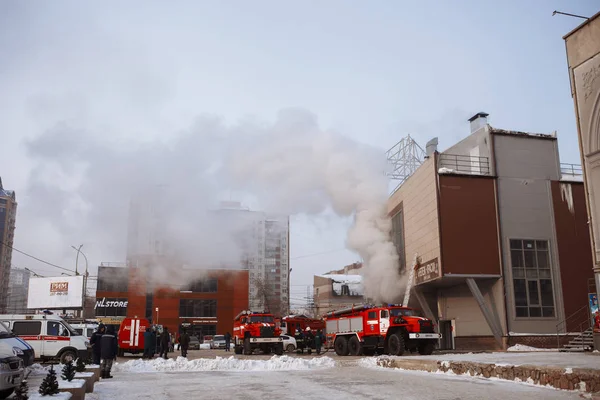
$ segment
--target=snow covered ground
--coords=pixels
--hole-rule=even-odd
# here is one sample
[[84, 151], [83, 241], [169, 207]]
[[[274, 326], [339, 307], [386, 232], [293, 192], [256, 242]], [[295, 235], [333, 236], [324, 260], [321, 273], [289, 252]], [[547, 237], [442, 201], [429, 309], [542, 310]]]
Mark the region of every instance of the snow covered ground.
[[[560, 391], [508, 382], [407, 371], [389, 370], [378, 368], [366, 368], [359, 365], [359, 359], [349, 362], [335, 363], [330, 357], [324, 357], [315, 366], [305, 365], [303, 369], [294, 369], [294, 363], [280, 362], [289, 369], [274, 370], [266, 368], [266, 364], [252, 364], [240, 363], [244, 368], [231, 363], [228, 370], [219, 362], [219, 370], [189, 370], [174, 372], [139, 372], [149, 368], [132, 368], [113, 373], [114, 379], [97, 383], [95, 387], [95, 393], [86, 395], [86, 400], [119, 399], [129, 400], [148, 399], [183, 399], [194, 398], [213, 399], [242, 398], [251, 400], [288, 399], [312, 400], [316, 399], [343, 400], [363, 398], [382, 400], [386, 399], [421, 400], [425, 398], [449, 400], [505, 400], [512, 397], [521, 400], [537, 400], [580, 399], [578, 393]], [[274, 365], [280, 363], [271, 360], [261, 360]], [[301, 361], [311, 361], [308, 357]]]
[[540, 365], [570, 368], [589, 368], [600, 369], [600, 359], [599, 355], [590, 353], [566, 353], [547, 351], [536, 351], [532, 352], [511, 352], [452, 354], [434, 354], [430, 356], [422, 356], [400, 357], [403, 359], [415, 360], [420, 359], [425, 359], [443, 361], [468, 361], [486, 363], [514, 365]]

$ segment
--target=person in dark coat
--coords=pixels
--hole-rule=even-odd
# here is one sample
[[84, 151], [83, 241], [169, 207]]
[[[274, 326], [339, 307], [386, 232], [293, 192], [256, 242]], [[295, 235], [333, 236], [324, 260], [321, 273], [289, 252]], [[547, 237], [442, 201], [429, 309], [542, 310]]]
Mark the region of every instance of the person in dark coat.
[[231, 334], [228, 332], [224, 335], [225, 343], [225, 351], [230, 351], [231, 338]]
[[155, 345], [156, 340], [152, 333], [152, 329], [149, 327], [147, 327], [145, 332], [144, 333], [144, 348], [143, 359], [148, 359], [153, 358], [154, 352], [153, 353], [153, 348]]
[[182, 357], [187, 357], [187, 354], [190, 342], [190, 337], [187, 332], [187, 331], [184, 330], [180, 336], [179, 341], [181, 353]]
[[112, 326], [109, 326], [104, 334], [101, 339], [101, 378], [113, 378], [110, 374], [112, 366], [114, 360], [116, 360], [118, 349], [118, 342], [117, 337]]
[[170, 335], [167, 327], [164, 327], [162, 332], [160, 336], [160, 347], [161, 351], [160, 356], [166, 359], [168, 358], [168, 354], [170, 341]]
[[96, 365], [100, 365], [101, 359], [101, 338], [105, 331], [105, 324], [99, 324], [98, 328], [92, 335], [90, 339], [90, 344], [92, 348], [92, 363]]
[[317, 335], [316, 333], [314, 341], [315, 343], [315, 348], [318, 355], [320, 355], [321, 351], [322, 344], [325, 342], [325, 339], [321, 330], [320, 329], [317, 331]]
[[311, 355], [312, 353], [312, 348], [314, 344], [314, 336], [310, 328], [311, 327], [306, 327], [306, 332], [304, 336], [305, 346], [307, 349], [308, 354]]

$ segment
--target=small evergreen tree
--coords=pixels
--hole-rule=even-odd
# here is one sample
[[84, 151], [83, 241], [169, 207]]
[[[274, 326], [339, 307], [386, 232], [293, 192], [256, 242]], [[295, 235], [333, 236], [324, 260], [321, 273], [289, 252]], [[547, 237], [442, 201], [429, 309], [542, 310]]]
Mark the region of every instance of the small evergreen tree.
[[27, 400], [29, 399], [28, 392], [29, 387], [28, 386], [27, 379], [29, 375], [30, 371], [24, 377], [20, 384], [15, 390], [15, 395], [14, 399], [19, 400]]
[[76, 370], [72, 360], [69, 360], [64, 366], [62, 370], [62, 373], [61, 378], [70, 382], [74, 379]]
[[79, 357], [76, 362], [76, 371], [79, 372], [84, 372], [86, 367], [86, 365], [82, 358], [80, 357]]
[[56, 373], [53, 368], [53, 365], [51, 365], [51, 369], [49, 370], [47, 375], [42, 382], [39, 388], [39, 392], [42, 396], [58, 394], [59, 392], [59, 385], [57, 380]]

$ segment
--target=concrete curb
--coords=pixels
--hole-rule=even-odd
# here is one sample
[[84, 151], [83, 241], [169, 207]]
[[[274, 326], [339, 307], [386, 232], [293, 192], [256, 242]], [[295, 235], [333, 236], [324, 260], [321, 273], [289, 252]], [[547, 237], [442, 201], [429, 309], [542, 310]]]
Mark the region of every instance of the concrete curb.
[[407, 370], [424, 371], [433, 373], [440, 372], [444, 373], [451, 372], [457, 375], [465, 375], [499, 379], [511, 381], [520, 381], [543, 386], [549, 386], [557, 389], [568, 390], [576, 390], [584, 392], [593, 393], [600, 391], [600, 369], [592, 369], [576, 368], [568, 369], [557, 367], [533, 365], [517, 365], [495, 364], [459, 361], [414, 360], [381, 357], [376, 360], [378, 366], [389, 368], [397, 368]]

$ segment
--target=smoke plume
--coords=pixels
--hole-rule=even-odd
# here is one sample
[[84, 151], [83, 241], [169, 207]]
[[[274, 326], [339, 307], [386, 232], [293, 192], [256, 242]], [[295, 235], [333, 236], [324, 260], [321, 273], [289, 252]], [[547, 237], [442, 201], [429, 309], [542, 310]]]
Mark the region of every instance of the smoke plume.
[[[383, 151], [361, 144], [320, 128], [314, 115], [302, 110], [283, 110], [272, 124], [245, 122], [229, 125], [214, 117], [201, 117], [188, 129], [163, 139], [140, 144], [136, 142], [112, 142], [64, 124], [54, 127], [26, 145], [36, 165], [31, 174], [25, 204], [37, 227], [45, 225], [50, 233], [70, 244], [83, 237], [94, 244], [95, 260], [106, 260], [107, 255], [123, 261], [127, 252], [128, 221], [138, 212], [138, 224], [151, 223], [159, 225], [162, 237], [156, 241], [160, 253], [170, 254], [170, 258], [156, 257], [152, 260], [154, 284], [179, 285], [203, 274], [210, 267], [239, 266], [243, 248], [239, 234], [253, 222], [237, 218], [225, 221], [211, 212], [229, 189], [241, 194], [242, 198], [256, 200], [260, 209], [268, 213], [318, 215], [331, 210], [341, 217], [353, 216], [354, 222], [347, 236], [347, 247], [357, 252], [364, 261], [365, 294], [374, 301], [393, 301], [400, 297], [403, 284], [398, 274], [398, 257], [390, 238], [391, 223], [386, 211], [388, 181], [384, 173], [387, 167]], [[153, 209], [158, 217], [145, 222], [144, 206]], [[187, 264], [187, 270], [181, 271], [181, 264]]]

